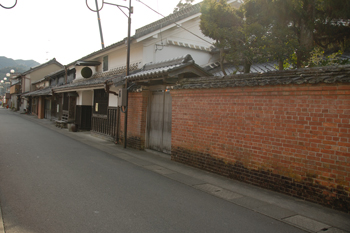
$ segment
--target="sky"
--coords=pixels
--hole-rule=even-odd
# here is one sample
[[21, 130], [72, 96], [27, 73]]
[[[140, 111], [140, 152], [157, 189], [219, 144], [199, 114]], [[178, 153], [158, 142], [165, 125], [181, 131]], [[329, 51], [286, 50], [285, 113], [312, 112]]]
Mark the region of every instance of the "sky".
[[[54, 58], [64, 66], [102, 48], [97, 17], [97, 13], [90, 11], [86, 5], [86, 0], [18, 0], [17, 5], [11, 9], [5, 9], [0, 7], [0, 56], [4, 56], [13, 59], [34, 60], [40, 63], [44, 63]], [[138, 1], [140, 1], [162, 14], [166, 16], [172, 13], [179, 0], [131, 0], [131, 4], [134, 8], [134, 12], [131, 17], [131, 35], [135, 35], [135, 30], [162, 18], [162, 17]], [[105, 46], [111, 45], [127, 37], [128, 21], [126, 16], [115, 6], [105, 4], [100, 13], [104, 42]], [[105, 2], [126, 6], [129, 7], [129, 0], [105, 0]], [[4, 6], [12, 6], [16, 0], [0, 0], [0, 4]], [[87, 0], [88, 5], [92, 8], [95, 8], [95, 0]], [[195, 0], [193, 4], [200, 2], [202, 0]], [[98, 0], [99, 7], [103, 0]]]

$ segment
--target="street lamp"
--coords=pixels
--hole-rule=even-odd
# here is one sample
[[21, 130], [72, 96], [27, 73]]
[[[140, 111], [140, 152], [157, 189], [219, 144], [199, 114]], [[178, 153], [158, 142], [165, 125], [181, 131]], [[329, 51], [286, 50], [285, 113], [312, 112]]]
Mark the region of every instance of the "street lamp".
[[15, 4], [14, 5], [10, 7], [6, 7], [1, 4], [0, 5], [2, 7], [5, 9], [11, 9], [16, 6], [17, 2], [17, 0], [15, 0]]
[[5, 76], [3, 80], [2, 80], [4, 85], [5, 91], [6, 94], [7, 90], [7, 79]]
[[16, 70], [12, 69], [11, 68], [10, 73], [7, 73], [6, 76], [8, 77], [12, 76], [10, 75], [15, 73], [15, 71]]
[[6, 73], [6, 77], [3, 78], [3, 80], [1, 80], [1, 85], [2, 83], [5, 90], [5, 94], [6, 93], [8, 85], [9, 83], [10, 85], [10, 79], [11, 75], [12, 75], [16, 72], [14, 71], [16, 70], [12, 69], [11, 68], [10, 73]]

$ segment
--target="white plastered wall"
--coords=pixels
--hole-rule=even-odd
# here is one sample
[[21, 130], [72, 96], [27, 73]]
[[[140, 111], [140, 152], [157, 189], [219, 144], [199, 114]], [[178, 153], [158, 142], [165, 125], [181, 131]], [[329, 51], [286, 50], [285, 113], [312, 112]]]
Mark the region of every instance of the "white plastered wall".
[[[169, 29], [164, 31], [160, 31], [152, 36], [143, 41], [144, 46], [143, 59], [143, 64], [151, 62], [159, 62], [178, 57], [181, 57], [189, 53], [198, 65], [206, 65], [214, 60], [212, 56], [209, 51], [205, 50], [190, 48], [190, 44], [191, 45], [199, 47], [208, 48], [208, 49], [212, 46], [213, 40], [203, 35], [199, 27], [200, 19], [197, 17], [193, 19], [185, 22], [180, 25], [188, 30], [187, 31], [180, 27], [175, 26]], [[168, 43], [168, 40], [180, 42], [188, 46], [179, 46]], [[195, 35], [191, 34], [190, 32], [194, 33]], [[196, 37], [197, 34], [200, 38]], [[199, 39], [201, 38], [205, 40]]]
[[37, 70], [33, 71], [29, 74], [26, 76], [31, 78], [30, 79], [32, 83], [40, 80], [46, 76], [47, 75], [51, 73], [59, 70], [62, 69], [61, 67], [56, 64], [50, 64], [46, 66]]
[[17, 109], [17, 95], [11, 95], [11, 99], [12, 107], [15, 107], [13, 108]]
[[[26, 75], [23, 79], [24, 79], [24, 90], [21, 91], [24, 92], [22, 93], [29, 92], [31, 89], [31, 75], [30, 74]], [[23, 83], [22, 85], [22, 89], [23, 89]]]
[[[117, 68], [119, 67], [126, 66], [126, 60], [127, 52], [126, 47], [108, 55], [109, 59], [109, 69]], [[131, 45], [130, 56], [130, 65], [135, 64], [133, 63], [138, 63], [142, 61], [142, 57], [143, 49], [142, 45], [136, 43]]]
[[[74, 67], [76, 68], [76, 76], [75, 80], [80, 80], [85, 78], [81, 75], [81, 70], [86, 66], [78, 66]], [[92, 66], [89, 66], [90, 69], [91, 67], [92, 73], [92, 74], [96, 73], [96, 67]]]
[[[118, 107], [118, 96], [115, 95], [110, 93], [109, 96], [109, 102], [108, 106], [111, 107]], [[117, 93], [119, 92], [119, 88], [117, 88], [113, 86], [114, 87], [109, 88], [111, 89], [109, 90]]]
[[[103, 57], [108, 56], [108, 70], [112, 70], [113, 69], [122, 67], [126, 67], [127, 46], [121, 46], [112, 50], [108, 51], [90, 59], [88, 60], [92, 60], [102, 62], [100, 63], [102, 64], [97, 67], [96, 72], [103, 72]], [[135, 63], [141, 63], [142, 59], [143, 48], [142, 44], [133, 43], [131, 46], [130, 57], [130, 65], [134, 64]], [[78, 69], [77, 71], [77, 78], [78, 76]], [[80, 74], [81, 70], [81, 68], [79, 72]]]
[[76, 100], [76, 104], [80, 106], [92, 106], [93, 104], [93, 90], [85, 90], [81, 91], [77, 91], [77, 92], [79, 96]]

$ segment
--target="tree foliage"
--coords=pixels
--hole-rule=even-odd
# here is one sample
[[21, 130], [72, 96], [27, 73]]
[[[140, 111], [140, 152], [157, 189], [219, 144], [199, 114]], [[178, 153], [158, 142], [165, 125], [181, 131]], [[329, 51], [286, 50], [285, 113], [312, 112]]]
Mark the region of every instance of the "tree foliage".
[[331, 51], [335, 52], [348, 48], [350, 39], [350, 1], [336, 0], [245, 0], [239, 9], [233, 9], [228, 5], [226, 0], [204, 0], [201, 9], [202, 14], [200, 27], [203, 33], [216, 41], [215, 45], [220, 49], [221, 64], [224, 60], [244, 64], [245, 72], [249, 72], [250, 65], [253, 61], [270, 60], [278, 60], [280, 70], [291, 65], [298, 68], [308, 64], [311, 56], [311, 52], [317, 47], [327, 52]]
[[296, 62], [295, 66], [299, 68], [307, 64], [311, 53], [315, 47], [320, 47], [324, 50], [331, 50], [338, 51], [340, 48], [345, 49], [347, 45], [350, 35], [350, 29], [349, 25], [350, 11], [345, 9], [350, 9], [350, 1], [336, 0], [270, 0], [269, 4], [274, 6], [273, 17], [278, 20], [282, 19], [289, 23], [287, 28], [296, 36], [297, 43], [294, 47], [294, 51], [296, 56]]
[[321, 47], [316, 47], [310, 54], [310, 58], [308, 62], [308, 67], [328, 66], [335, 65], [341, 65], [350, 64], [350, 63], [349, 59], [343, 59], [341, 58], [342, 52], [340, 51], [326, 55], [324, 51]]
[[[245, 2], [241, 7], [241, 11], [243, 12], [248, 25], [253, 22], [258, 25], [260, 25], [260, 35], [259, 52], [260, 60], [266, 61], [269, 60], [277, 60], [279, 64], [279, 69], [282, 70], [286, 61], [294, 51], [294, 49], [297, 45], [297, 38], [289, 26], [291, 22], [284, 16], [288, 15], [276, 4], [271, 4], [271, 0], [251, 0]], [[257, 32], [251, 29], [248, 33], [254, 34]], [[278, 13], [282, 17], [277, 17]]]
[[200, 28], [203, 34], [215, 40], [215, 45], [220, 51], [220, 62], [222, 71], [226, 75], [223, 65], [227, 53], [225, 50], [231, 47], [230, 43], [235, 42], [240, 36], [241, 25], [242, 25], [241, 19], [231, 7], [227, 4], [226, 0], [204, 0], [201, 7], [201, 17]]
[[215, 40], [215, 46], [220, 49], [220, 62], [223, 73], [226, 74], [223, 65], [224, 60], [232, 61], [237, 64], [241, 63], [243, 64], [245, 73], [249, 72], [253, 59], [262, 45], [258, 43], [261, 41], [262, 31], [261, 25], [253, 21], [248, 22], [245, 20], [243, 12], [228, 5], [226, 0], [204, 0], [201, 7], [201, 13], [202, 11], [200, 27], [203, 34]]
[[173, 13], [177, 12], [190, 6], [191, 6], [194, 1], [195, 0], [185, 0], [185, 3], [181, 2], [184, 0], [180, 0], [176, 7], [174, 8]]

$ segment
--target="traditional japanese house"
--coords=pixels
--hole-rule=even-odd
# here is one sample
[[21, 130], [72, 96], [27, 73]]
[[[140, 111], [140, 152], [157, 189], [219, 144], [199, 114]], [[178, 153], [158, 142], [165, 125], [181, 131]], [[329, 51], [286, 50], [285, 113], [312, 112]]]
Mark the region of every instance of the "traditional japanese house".
[[[64, 68], [47, 75], [42, 79], [32, 83], [32, 87], [33, 91], [27, 93], [22, 95], [25, 98], [30, 98], [31, 110], [32, 114], [37, 115], [39, 119], [45, 118], [47, 119], [54, 120], [61, 119], [64, 114], [68, 115], [67, 121], [74, 121], [75, 111], [75, 99], [69, 101], [68, 93], [65, 95], [59, 94], [53, 95], [52, 88], [72, 82], [75, 74], [75, 70], [68, 70]], [[69, 106], [71, 106], [70, 112], [69, 110]]]
[[37, 111], [37, 103], [36, 101], [32, 102], [31, 97], [31, 95], [26, 95], [26, 94], [36, 90], [36, 85], [31, 85], [34, 83], [38, 82], [39, 80], [43, 80], [44, 77], [48, 74], [61, 69], [63, 68], [63, 65], [56, 61], [55, 57], [54, 59], [51, 60], [45, 63], [32, 68], [29, 70], [17, 76], [17, 77], [21, 79], [20, 84], [21, 82], [21, 94], [20, 111], [31, 111], [32, 107], [32, 104], [34, 104], [34, 111]]
[[20, 99], [21, 89], [21, 78], [18, 76], [13, 77], [15, 78], [11, 78], [11, 83], [10, 90], [11, 100], [12, 106], [15, 111], [18, 111], [19, 109], [21, 98]]
[[[112, 78], [124, 78], [126, 71], [126, 39], [121, 41], [95, 52], [67, 65], [67, 69], [75, 69], [76, 73], [75, 80], [69, 84], [53, 88], [54, 93], [66, 96], [76, 95], [76, 109], [75, 122], [79, 129], [90, 130], [94, 133], [117, 139], [118, 124], [116, 123], [121, 115], [118, 108], [120, 106], [118, 95], [123, 86], [109, 86], [105, 84]], [[177, 12], [162, 19], [138, 29], [135, 34], [131, 39], [130, 56], [130, 71], [131, 73], [141, 69], [146, 64], [153, 63], [157, 63], [161, 61], [172, 60], [176, 57], [181, 57], [185, 54], [190, 54], [193, 61], [200, 65], [204, 65], [216, 61], [218, 55], [211, 53], [212, 40], [204, 36], [199, 28], [200, 16], [200, 5], [197, 4], [182, 11]]]
[[[47, 101], [51, 103], [47, 103], [47, 111], [50, 112], [52, 120], [61, 120], [63, 117], [67, 119], [67, 122], [74, 122], [75, 117], [76, 95], [73, 93], [53, 93], [52, 98], [47, 100]], [[46, 78], [50, 83], [51, 90], [63, 85], [71, 84], [75, 78], [75, 69], [69, 69], [65, 68], [47, 75]]]

